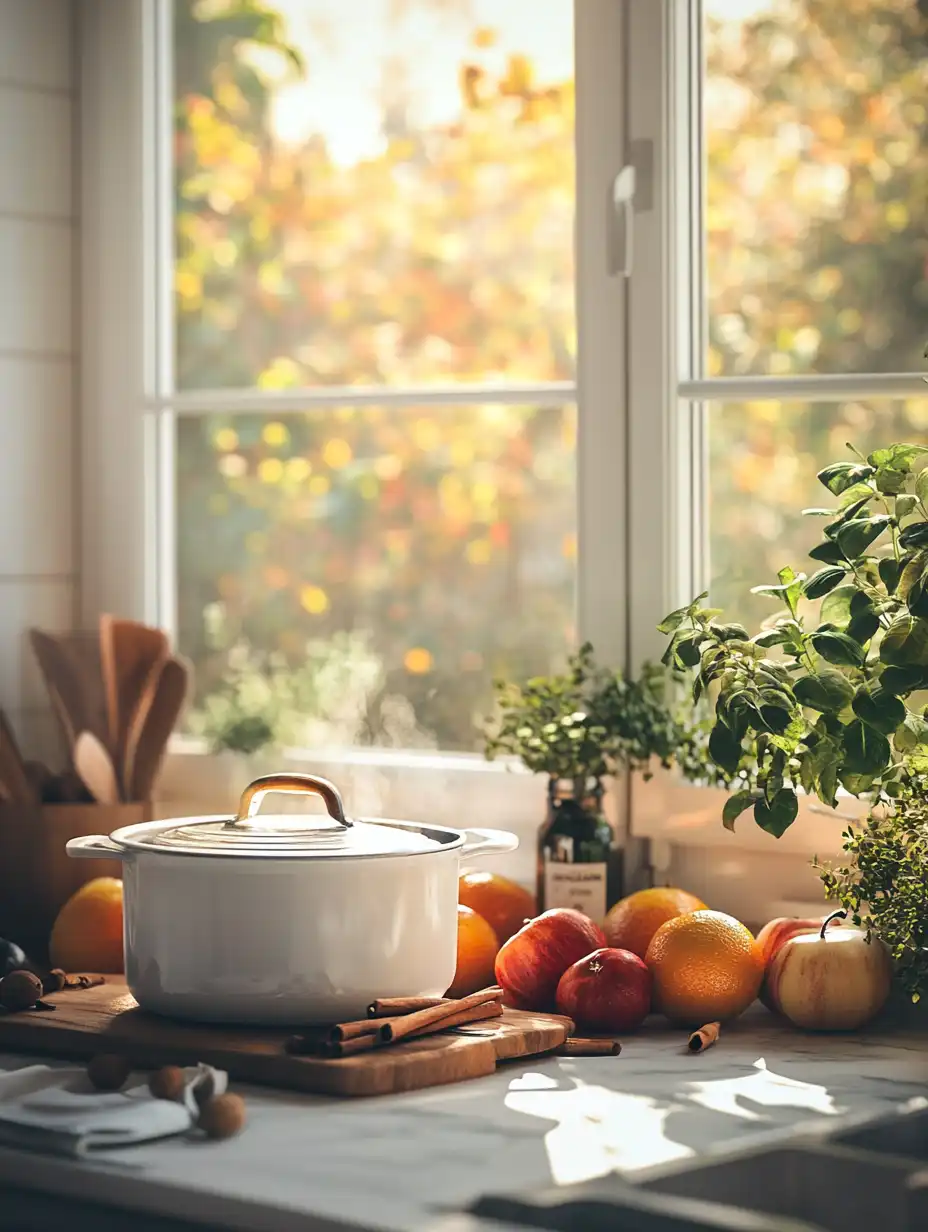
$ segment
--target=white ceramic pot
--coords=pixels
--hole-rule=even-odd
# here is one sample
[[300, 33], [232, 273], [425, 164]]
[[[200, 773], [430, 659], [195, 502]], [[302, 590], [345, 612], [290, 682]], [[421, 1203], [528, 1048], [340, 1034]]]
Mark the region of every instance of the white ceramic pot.
[[[205, 817], [143, 823], [98, 836], [73, 839], [66, 845], [69, 856], [84, 858], [114, 857], [123, 861], [126, 978], [141, 1007], [162, 1014], [205, 1021], [290, 1024], [344, 1021], [364, 1016], [370, 1001], [380, 997], [442, 995], [452, 982], [456, 968], [458, 877], [460, 859], [513, 850], [519, 840], [503, 830], [465, 830], [383, 819], [348, 820], [333, 784], [313, 776], [288, 774], [260, 777], [245, 790], [237, 817]], [[331, 820], [320, 825], [318, 817], [257, 815], [262, 797], [275, 791], [310, 793], [322, 796]]]

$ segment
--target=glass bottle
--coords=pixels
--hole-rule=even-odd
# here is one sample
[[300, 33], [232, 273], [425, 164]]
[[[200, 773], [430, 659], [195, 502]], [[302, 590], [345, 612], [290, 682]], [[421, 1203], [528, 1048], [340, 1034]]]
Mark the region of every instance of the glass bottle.
[[600, 924], [607, 911], [622, 895], [622, 853], [602, 808], [603, 788], [600, 780], [592, 778], [575, 780], [551, 779], [548, 790], [548, 815], [538, 837], [538, 902], [540, 911], [558, 907], [570, 907], [581, 911]]

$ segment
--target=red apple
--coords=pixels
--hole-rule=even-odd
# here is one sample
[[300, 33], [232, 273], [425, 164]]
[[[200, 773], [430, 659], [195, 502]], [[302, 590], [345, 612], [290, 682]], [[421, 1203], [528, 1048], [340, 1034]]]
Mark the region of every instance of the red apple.
[[573, 1019], [578, 1028], [600, 1033], [633, 1031], [642, 1024], [650, 1009], [652, 980], [650, 972], [641, 957], [622, 949], [602, 948], [574, 963], [562, 976], [557, 986], [556, 1003], [558, 1011]]
[[568, 908], [555, 908], [529, 921], [502, 946], [496, 958], [495, 973], [497, 982], [504, 990], [506, 1003], [528, 1009], [553, 1010], [559, 980], [566, 970], [579, 959], [604, 946], [605, 938], [600, 928], [581, 912]]
[[[825, 916], [815, 918], [779, 917], [770, 921], [759, 930], [756, 940], [761, 949], [766, 972], [781, 947], [794, 936], [819, 932]], [[770, 990], [766, 975], [758, 997], [767, 1008], [773, 1010], [777, 1009]]]

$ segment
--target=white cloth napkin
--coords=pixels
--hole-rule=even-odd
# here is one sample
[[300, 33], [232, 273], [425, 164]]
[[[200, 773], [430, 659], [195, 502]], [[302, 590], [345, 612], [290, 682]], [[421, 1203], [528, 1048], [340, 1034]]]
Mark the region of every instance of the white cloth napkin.
[[227, 1073], [202, 1064], [184, 1069], [186, 1082], [183, 1099], [176, 1102], [154, 1098], [144, 1082], [117, 1092], [100, 1092], [93, 1089], [82, 1067], [55, 1068], [38, 1064], [0, 1074], [0, 1145], [25, 1148], [55, 1154], [80, 1157], [102, 1148], [122, 1147], [185, 1132], [195, 1124], [198, 1112], [193, 1090], [201, 1084], [211, 1080], [213, 1094], [221, 1094], [227, 1087]]

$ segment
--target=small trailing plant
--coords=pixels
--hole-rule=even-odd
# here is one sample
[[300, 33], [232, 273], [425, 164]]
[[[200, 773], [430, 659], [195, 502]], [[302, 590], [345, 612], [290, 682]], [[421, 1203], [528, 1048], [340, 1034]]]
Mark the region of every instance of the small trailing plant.
[[[695, 673], [694, 698], [714, 689], [715, 720], [709, 739], [709, 756], [724, 771], [734, 771], [748, 750], [756, 765], [750, 781], [726, 802], [722, 819], [728, 828], [749, 807], [758, 826], [779, 837], [797, 817], [799, 787], [834, 808], [839, 788], [878, 800], [901, 799], [909, 793], [914, 779], [928, 772], [928, 721], [916, 695], [928, 687], [928, 471], [915, 469], [928, 447], [900, 443], [823, 468], [818, 478], [838, 504], [803, 512], [825, 520], [822, 540], [809, 554], [818, 567], [810, 576], [783, 568], [775, 585], [755, 587], [754, 592], [771, 596], [784, 609], [753, 637], [741, 624], [721, 622], [718, 611], [701, 606], [705, 595], [668, 616], [659, 628], [671, 636], [664, 663]], [[802, 600], [821, 600], [820, 610], [809, 621]]]
[[[501, 755], [515, 756], [531, 771], [562, 779], [600, 778], [624, 769], [642, 770], [649, 777], [652, 757], [665, 766], [684, 761], [687, 771], [698, 777], [707, 774], [706, 747], [708, 728], [674, 712], [666, 703], [668, 671], [647, 663], [636, 681], [597, 665], [592, 646], [587, 642], [570, 658], [565, 673], [531, 679], [525, 685], [496, 681], [497, 713], [484, 729], [488, 759]], [[713, 783], [720, 781], [717, 771], [710, 765]], [[725, 774], [721, 781], [727, 784], [732, 776]]]

